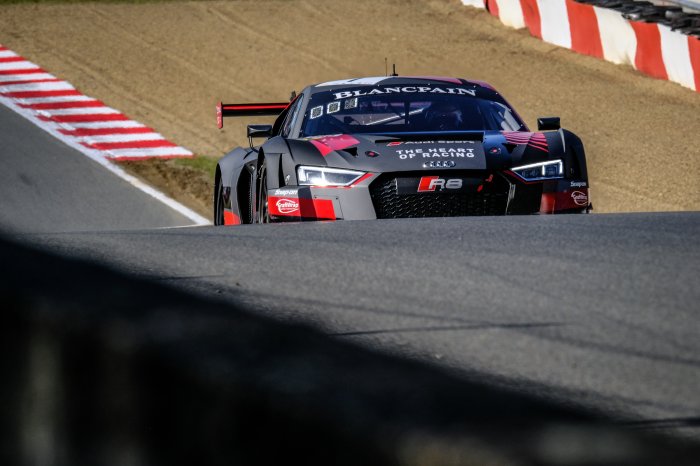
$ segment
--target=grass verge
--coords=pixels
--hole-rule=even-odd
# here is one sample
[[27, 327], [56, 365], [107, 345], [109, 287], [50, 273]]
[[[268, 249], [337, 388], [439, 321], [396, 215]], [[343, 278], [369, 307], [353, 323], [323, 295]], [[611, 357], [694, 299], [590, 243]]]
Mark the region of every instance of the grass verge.
[[211, 219], [213, 206], [213, 187], [216, 164], [218, 159], [214, 157], [201, 156], [189, 159], [182, 159], [160, 160], [154, 159], [141, 161], [125, 162], [120, 164], [124, 169], [176, 200], [188, 206], [207, 218]]

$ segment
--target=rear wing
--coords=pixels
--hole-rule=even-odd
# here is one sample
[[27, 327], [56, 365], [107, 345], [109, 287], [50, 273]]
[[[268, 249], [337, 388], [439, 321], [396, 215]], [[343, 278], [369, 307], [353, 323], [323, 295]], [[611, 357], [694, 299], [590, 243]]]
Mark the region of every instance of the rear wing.
[[217, 125], [220, 130], [223, 126], [223, 117], [258, 116], [274, 116], [278, 115], [290, 105], [290, 102], [278, 103], [261, 103], [239, 104], [223, 104], [220, 101], [216, 108], [217, 112]]

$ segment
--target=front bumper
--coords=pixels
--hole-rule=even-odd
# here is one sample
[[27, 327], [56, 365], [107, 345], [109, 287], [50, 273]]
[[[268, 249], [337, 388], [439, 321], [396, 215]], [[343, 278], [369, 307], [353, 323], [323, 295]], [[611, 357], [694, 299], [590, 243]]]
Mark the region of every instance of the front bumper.
[[[272, 221], [337, 220], [353, 220], [387, 218], [407, 218], [493, 215], [575, 213], [583, 213], [589, 209], [588, 183], [584, 180], [553, 180], [533, 182], [525, 182], [511, 172], [432, 171], [428, 172], [407, 172], [371, 174], [352, 186], [346, 187], [289, 186], [268, 191], [268, 207]], [[436, 186], [428, 185], [434, 178]], [[453, 183], [450, 187], [450, 180], [461, 180]]]

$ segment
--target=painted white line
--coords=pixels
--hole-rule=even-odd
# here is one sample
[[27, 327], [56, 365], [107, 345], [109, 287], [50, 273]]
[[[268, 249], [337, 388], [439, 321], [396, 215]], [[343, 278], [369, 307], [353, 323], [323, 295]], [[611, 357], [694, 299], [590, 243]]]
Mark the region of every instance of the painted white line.
[[31, 104], [52, 103], [75, 102], [88, 101], [97, 100], [91, 97], [82, 95], [77, 96], [56, 96], [50, 97], [28, 98], [14, 99], [24, 104]]
[[13, 57], [17, 57], [18, 55], [13, 52], [9, 50], [4, 50], [6, 51], [0, 51], [0, 58], [6, 58]]
[[13, 70], [23, 70], [36, 69], [40, 67], [35, 64], [28, 61], [16, 61], [18, 62], [0, 63], [0, 70], [4, 71]]
[[69, 146], [82, 153], [97, 163], [101, 165], [133, 186], [163, 203], [167, 205], [197, 225], [210, 225], [211, 223], [205, 218], [183, 205], [159, 191], [141, 181], [135, 177], [127, 173], [121, 168], [106, 159], [103, 152], [87, 148], [79, 143], [73, 138], [67, 137], [56, 130], [56, 126], [48, 124], [36, 118], [30, 110], [21, 108], [10, 99], [0, 96], [0, 103], [6, 106], [25, 118], [40, 128], [46, 131]]
[[143, 124], [132, 120], [126, 120], [122, 121], [114, 121], [92, 122], [79, 122], [62, 125], [64, 129], [90, 129], [113, 128], [137, 128], [146, 127]]
[[146, 141], [161, 140], [166, 140], [163, 136], [158, 133], [151, 133], [121, 134], [90, 136], [84, 136], [76, 137], [74, 138], [82, 142], [93, 143], [118, 142]]
[[40, 110], [41, 113], [45, 113], [52, 116], [79, 115], [93, 115], [97, 116], [104, 115], [121, 114], [121, 112], [115, 109], [104, 106], [100, 106], [96, 107], [74, 108], [62, 109], [44, 110]]
[[57, 82], [47, 82], [37, 83], [4, 85], [0, 83], [0, 90], [3, 92], [11, 92], [34, 91], [42, 91], [65, 90], [76, 90], [73, 86], [68, 83], [63, 81]]
[[48, 73], [33, 73], [31, 74], [22, 74], [4, 75], [0, 75], [0, 85], [2, 85], [2, 82], [19, 81], [31, 81], [41, 79], [55, 79], [55, 76]]
[[189, 150], [176, 146], [174, 147], [132, 149], [113, 149], [105, 151], [114, 157], [137, 157], [160, 156], [174, 155], [181, 156], [193, 155]]

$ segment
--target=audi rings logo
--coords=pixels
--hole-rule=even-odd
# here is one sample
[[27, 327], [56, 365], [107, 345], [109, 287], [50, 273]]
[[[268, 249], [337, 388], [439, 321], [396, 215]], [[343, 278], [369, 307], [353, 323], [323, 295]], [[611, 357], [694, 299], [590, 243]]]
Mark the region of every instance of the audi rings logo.
[[454, 167], [456, 166], [456, 162], [452, 160], [432, 160], [423, 163], [423, 167], [426, 168], [449, 168]]
[[576, 205], [583, 206], [587, 204], [588, 202], [588, 198], [587, 194], [580, 191], [574, 191], [570, 194], [573, 200]]
[[299, 204], [297, 201], [283, 198], [276, 201], [276, 206], [279, 212], [283, 214], [289, 214], [295, 212], [299, 210]]

